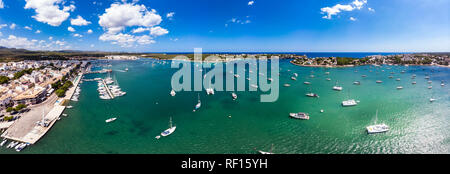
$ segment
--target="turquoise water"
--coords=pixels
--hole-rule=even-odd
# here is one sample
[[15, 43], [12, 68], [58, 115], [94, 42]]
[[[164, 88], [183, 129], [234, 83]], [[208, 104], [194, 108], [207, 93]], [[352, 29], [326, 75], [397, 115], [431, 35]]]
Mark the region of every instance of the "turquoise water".
[[[123, 91], [128, 92], [125, 96], [110, 100], [99, 100], [96, 82], [85, 82], [80, 85], [82, 90], [79, 102], [70, 102], [75, 108], [64, 111], [69, 115], [57, 122], [49, 133], [36, 144], [22, 151], [21, 153], [147, 153], [152, 154], [171, 153], [195, 154], [200, 153], [225, 154], [234, 153], [255, 154], [255, 149], [269, 151], [272, 145], [274, 153], [286, 154], [334, 153], [338, 154], [347, 153], [382, 154], [389, 153], [450, 153], [450, 97], [449, 86], [440, 87], [441, 80], [450, 82], [450, 69], [426, 66], [385, 66], [379, 67], [365, 66], [346, 68], [318, 68], [294, 66], [287, 60], [280, 60], [280, 97], [275, 103], [259, 103], [261, 92], [237, 92], [238, 99], [233, 101], [229, 92], [218, 92], [214, 95], [208, 97], [205, 92], [201, 92], [202, 107], [198, 112], [191, 112], [197, 101], [198, 92], [178, 92], [175, 97], [169, 96], [171, 75], [178, 70], [170, 68], [170, 61], [163, 65], [151, 59], [142, 59], [135, 61], [111, 61], [113, 73]], [[365, 127], [375, 123], [387, 123], [392, 129], [387, 133], [372, 135], [366, 134]], [[154, 138], [167, 128], [170, 116], [178, 129], [171, 135], [158, 140]], [[309, 112], [311, 120], [295, 120], [288, 117], [289, 112]], [[360, 100], [359, 106], [344, 108], [339, 103], [349, 98]], [[310, 87], [313, 93], [320, 94], [320, 99], [305, 97]], [[331, 90], [337, 79], [344, 90], [339, 92]], [[433, 89], [428, 89], [427, 81], [424, 77], [426, 73], [431, 75]], [[119, 117], [116, 121], [106, 125], [105, 120], [112, 117]], [[85, 75], [86, 79], [106, 76], [97, 74]], [[290, 80], [293, 72], [300, 74], [297, 81]], [[17, 153], [10, 149], [1, 148], [0, 153]], [[416, 74], [417, 85], [412, 85], [411, 74]], [[352, 85], [355, 80], [361, 81], [361, 85]], [[428, 102], [431, 97], [439, 99], [432, 103]], [[390, 72], [395, 72], [393, 79], [389, 79]], [[303, 84], [304, 80], [311, 82], [310, 86]], [[283, 83], [289, 83], [292, 87], [283, 87]], [[130, 68], [128, 72], [120, 72], [126, 67]], [[400, 85], [404, 87], [401, 91], [395, 88]], [[375, 83], [376, 80], [383, 80], [382, 84]], [[315, 78], [308, 77], [313, 72]], [[378, 109], [377, 120], [374, 116]], [[363, 73], [369, 77], [363, 78]], [[332, 80], [326, 81], [329, 76]], [[325, 112], [319, 113], [322, 108]], [[399, 72], [406, 70], [404, 74]]]

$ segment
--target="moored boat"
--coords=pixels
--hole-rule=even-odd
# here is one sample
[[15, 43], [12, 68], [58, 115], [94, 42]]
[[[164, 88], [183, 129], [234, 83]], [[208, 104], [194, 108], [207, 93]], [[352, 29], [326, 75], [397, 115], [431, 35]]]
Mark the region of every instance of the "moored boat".
[[309, 118], [309, 114], [301, 112], [297, 112], [299, 113], [291, 113], [288, 115], [292, 118], [304, 120], [309, 120], [310, 116]]

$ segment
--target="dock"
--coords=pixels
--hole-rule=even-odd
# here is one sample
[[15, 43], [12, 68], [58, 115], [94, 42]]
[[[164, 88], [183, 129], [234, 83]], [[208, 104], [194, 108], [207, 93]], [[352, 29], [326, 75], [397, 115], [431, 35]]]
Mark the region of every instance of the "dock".
[[115, 96], [114, 96], [108, 87], [108, 86], [104, 80], [105, 79], [101, 79], [102, 82], [105, 87], [108, 94], [111, 98], [112, 99], [114, 99]]

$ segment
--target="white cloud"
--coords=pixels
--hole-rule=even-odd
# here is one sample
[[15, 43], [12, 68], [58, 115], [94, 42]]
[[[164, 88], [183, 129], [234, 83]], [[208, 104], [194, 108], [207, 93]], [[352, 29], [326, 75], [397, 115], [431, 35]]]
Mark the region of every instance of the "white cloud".
[[170, 12], [166, 14], [166, 17], [171, 20], [171, 18], [172, 20], [175, 14], [175, 12]]
[[374, 9], [369, 7], [368, 10], [372, 12], [376, 12], [375, 11]]
[[0, 26], [0, 30], [1, 29], [5, 27], [7, 27], [7, 24], [1, 24]]
[[254, 1], [249, 1], [248, 4], [250, 6], [252, 6], [254, 3]]
[[68, 28], [68, 31], [73, 32], [77, 31], [72, 27], [70, 25]]
[[333, 15], [336, 15], [343, 11], [352, 11], [355, 9], [356, 9], [360, 10], [363, 6], [363, 5], [367, 3], [367, 0], [363, 0], [359, 1], [360, 0], [355, 0], [350, 4], [346, 5], [336, 4], [335, 6], [331, 7], [327, 7], [321, 8], [321, 13], [323, 14], [327, 14], [321, 18], [327, 19], [331, 19]]
[[[35, 19], [40, 22], [50, 24], [48, 25], [54, 26], [58, 26], [70, 16], [69, 10], [70, 11], [74, 11], [75, 7], [73, 4], [72, 4], [68, 6], [63, 6], [64, 1], [62, 0], [25, 0], [26, 2], [25, 9], [34, 9], [37, 15], [31, 16]], [[61, 10], [61, 7], [62, 6], [64, 7]]]
[[38, 33], [36, 34], [42, 33], [40, 32], [42, 31], [38, 30], [34, 33]]
[[68, 48], [68, 45], [63, 41], [59, 41], [47, 42], [43, 40], [37, 41], [39, 40], [34, 39], [30, 39], [23, 37], [18, 37], [14, 35], [9, 35], [9, 37], [4, 39], [0, 39], [0, 46], [2, 46], [12, 48], [20, 48], [32, 50], [59, 50]]
[[[252, 23], [251, 22], [251, 20], [247, 19], [246, 20], [242, 20], [235, 18], [233, 18], [229, 20], [228, 23], [244, 24]], [[225, 27], [228, 27], [228, 24], [225, 24]], [[249, 16], [245, 17], [248, 18], [248, 17]]]
[[75, 37], [79, 37], [80, 38], [84, 36], [82, 35], [77, 33], [72, 35]]
[[93, 30], [89, 29], [87, 32], [88, 34], [92, 34], [93, 32]]
[[156, 42], [148, 35], [139, 36], [135, 36], [133, 35], [120, 33], [116, 34], [108, 33], [103, 33], [105, 34], [101, 35], [99, 39], [103, 41], [111, 41], [112, 44], [114, 44], [118, 45], [122, 47], [129, 47], [136, 46], [135, 42], [136, 43], [138, 43], [140, 45], [146, 45], [151, 44]]
[[152, 27], [160, 24], [162, 20], [161, 16], [156, 13], [156, 10], [153, 9], [149, 11], [145, 5], [130, 4], [126, 3], [122, 4], [117, 3], [113, 3], [110, 7], [105, 10], [105, 13], [99, 16], [99, 25], [108, 30], [108, 32], [113, 34], [121, 31], [127, 27], [135, 26]]
[[132, 33], [141, 33], [147, 31], [151, 30], [149, 29], [151, 28], [146, 28], [140, 27], [135, 29], [134, 30], [133, 28]]
[[94, 46], [94, 44], [91, 44], [90, 47], [93, 48]]
[[53, 40], [53, 36], [52, 38], [51, 36], [47, 39], [52, 40]]
[[4, 8], [4, 4], [2, 0], [0, 0], [0, 9], [3, 9]]
[[[99, 25], [107, 31], [99, 37], [99, 40], [104, 41], [108, 41], [114, 44], [118, 45], [122, 47], [131, 47], [141, 45], [146, 45], [155, 43], [153, 36], [154, 37], [160, 36], [168, 33], [168, 30], [158, 26], [162, 21], [161, 16], [153, 9], [149, 10], [145, 5], [139, 5], [134, 3], [138, 2], [135, 0], [131, 3], [126, 3], [126, 0], [124, 0], [123, 3], [113, 3], [110, 7], [105, 10], [105, 13], [99, 16]], [[128, 27], [139, 27], [132, 30], [131, 33], [141, 33], [146, 31], [150, 31], [150, 35], [143, 35], [139, 36], [130, 34], [122, 33]]]
[[356, 21], [356, 18], [352, 17], [348, 18], [352, 21]]
[[359, 1], [360, 0], [356, 0], [352, 2], [352, 3], [356, 9], [357, 7], [358, 11], [360, 9], [364, 6], [363, 5], [367, 3], [367, 0], [363, 0]]
[[161, 36], [169, 33], [170, 32], [166, 29], [162, 28], [158, 26], [156, 27], [152, 27], [150, 30], [150, 34], [153, 36]]
[[28, 30], [32, 30], [32, 28], [28, 26], [23, 27]]
[[70, 22], [71, 20], [71, 25], [80, 26], [85, 26], [91, 24], [91, 22], [87, 21], [80, 16], [78, 15], [76, 19], [71, 19]]
[[13, 23], [10, 25], [10, 29], [13, 30], [15, 29], [16, 25], [17, 24]]

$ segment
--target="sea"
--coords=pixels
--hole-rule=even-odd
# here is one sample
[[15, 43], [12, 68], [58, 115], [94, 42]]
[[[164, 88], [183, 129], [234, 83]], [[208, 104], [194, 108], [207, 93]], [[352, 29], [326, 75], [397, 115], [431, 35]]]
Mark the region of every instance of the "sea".
[[[207, 95], [205, 91], [178, 91], [174, 97], [169, 95], [171, 88], [171, 78], [179, 69], [171, 67], [171, 60], [159, 60], [148, 58], [142, 58], [137, 60], [94, 61], [95, 69], [107, 68], [114, 70], [108, 74], [86, 74], [83, 79], [112, 77], [126, 94], [111, 100], [101, 100], [97, 88], [97, 82], [86, 81], [80, 84], [81, 92], [78, 102], [71, 101], [72, 109], [65, 109], [65, 114], [41, 140], [19, 153], [26, 154], [256, 154], [257, 150], [268, 151], [278, 154], [424, 154], [450, 153], [450, 68], [435, 66], [397, 66], [389, 65], [375, 66], [371, 65], [341, 68], [302, 67], [291, 64], [289, 59], [279, 59], [280, 83], [278, 100], [274, 102], [260, 102], [261, 91], [236, 91], [238, 98], [233, 101], [230, 91], [215, 91], [215, 95]], [[347, 53], [340, 55], [336, 53], [313, 53], [307, 56], [324, 57], [328, 56], [359, 57], [370, 55], [384, 55], [388, 53]], [[366, 126], [382, 123], [386, 124], [391, 128], [388, 132], [377, 134], [367, 134]], [[173, 125], [177, 127], [175, 132], [168, 137], [154, 138], [168, 128], [170, 118]], [[310, 115], [310, 120], [300, 120], [289, 118], [291, 112], [304, 112]], [[357, 106], [343, 108], [341, 101], [352, 99], [359, 101]], [[18, 153], [13, 150], [0, 147], [0, 153]], [[193, 111], [199, 96], [202, 104], [201, 109]], [[318, 93], [319, 98], [311, 98], [304, 95], [310, 92]], [[337, 84], [343, 87], [342, 91], [331, 90]], [[116, 117], [116, 121], [106, 123], [105, 119]], [[298, 74], [297, 81], [290, 80], [294, 73]], [[360, 81], [360, 85], [354, 85], [353, 81]], [[430, 102], [429, 98], [436, 98], [435, 102]], [[304, 84], [305, 81], [311, 82], [311, 86]], [[430, 85], [425, 76], [430, 76]], [[291, 87], [283, 87], [287, 82]], [[380, 79], [384, 83], [375, 83]], [[442, 81], [447, 85], [441, 86]], [[412, 79], [414, 73], [416, 78]], [[401, 90], [396, 88], [402, 86]]]

